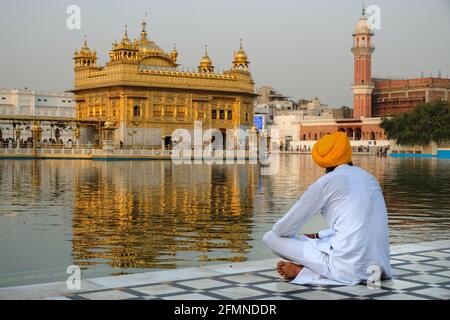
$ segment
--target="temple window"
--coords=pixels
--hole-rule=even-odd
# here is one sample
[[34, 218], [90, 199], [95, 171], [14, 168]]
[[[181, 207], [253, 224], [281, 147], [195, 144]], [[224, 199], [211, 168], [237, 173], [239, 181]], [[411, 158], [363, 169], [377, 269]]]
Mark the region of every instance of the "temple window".
[[217, 110], [212, 110], [212, 119], [217, 119]]
[[228, 120], [232, 120], [233, 118], [233, 111], [232, 110], [228, 110], [227, 117]]
[[220, 119], [223, 120], [225, 119], [225, 110], [220, 110], [219, 115]]
[[140, 117], [141, 115], [141, 111], [139, 106], [134, 106], [133, 111], [133, 116], [136, 117]]

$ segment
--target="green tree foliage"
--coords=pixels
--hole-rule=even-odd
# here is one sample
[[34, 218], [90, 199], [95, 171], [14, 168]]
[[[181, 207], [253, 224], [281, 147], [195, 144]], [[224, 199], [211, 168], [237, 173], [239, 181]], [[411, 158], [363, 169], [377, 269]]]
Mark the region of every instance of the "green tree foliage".
[[389, 139], [396, 140], [398, 145], [427, 145], [431, 142], [441, 143], [446, 141], [450, 141], [450, 104], [447, 102], [432, 102], [417, 105], [412, 111], [399, 114], [391, 118], [386, 118], [382, 120], [381, 126], [385, 131]]

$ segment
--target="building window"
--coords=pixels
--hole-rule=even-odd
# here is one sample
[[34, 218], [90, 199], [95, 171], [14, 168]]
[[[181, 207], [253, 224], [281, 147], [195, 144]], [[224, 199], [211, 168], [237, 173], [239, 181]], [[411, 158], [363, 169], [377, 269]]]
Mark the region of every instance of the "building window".
[[245, 113], [245, 122], [248, 122], [249, 120], [248, 113]]
[[223, 120], [225, 119], [225, 110], [220, 110], [219, 115], [220, 119]]
[[134, 106], [133, 111], [133, 116], [136, 117], [140, 117], [141, 115], [141, 111], [139, 106]]
[[212, 119], [217, 119], [217, 110], [212, 110]]
[[227, 113], [227, 118], [228, 120], [232, 120], [233, 118], [233, 111], [231, 110], [230, 109]]

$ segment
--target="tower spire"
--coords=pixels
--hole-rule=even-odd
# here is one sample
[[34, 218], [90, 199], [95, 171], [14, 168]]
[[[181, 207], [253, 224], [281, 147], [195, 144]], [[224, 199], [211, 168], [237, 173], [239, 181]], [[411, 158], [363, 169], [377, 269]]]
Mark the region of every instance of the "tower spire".
[[141, 34], [141, 38], [146, 38], [147, 34], [147, 29], [146, 31], [148, 16], [147, 11], [145, 14], [145, 17], [141, 24], [142, 28]]
[[125, 25], [124, 35], [124, 39], [128, 39], [127, 25]]
[[354, 82], [352, 87], [354, 99], [353, 105], [354, 107], [354, 118], [368, 117], [372, 117], [372, 95], [374, 88], [372, 76], [372, 55], [375, 49], [372, 44], [372, 38], [373, 34], [370, 28], [370, 26], [365, 16], [365, 7], [363, 4], [362, 11], [362, 15], [357, 23], [355, 33], [353, 34], [354, 42], [352, 49], [354, 57]]

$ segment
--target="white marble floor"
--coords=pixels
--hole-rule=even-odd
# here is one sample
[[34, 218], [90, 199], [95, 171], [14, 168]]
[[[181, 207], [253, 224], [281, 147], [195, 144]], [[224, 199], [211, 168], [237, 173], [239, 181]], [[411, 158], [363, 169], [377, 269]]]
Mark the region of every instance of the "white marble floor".
[[106, 277], [83, 280], [81, 290], [74, 291], [66, 289], [66, 282], [27, 286], [0, 288], [0, 299], [18, 299], [111, 300], [129, 299], [206, 300], [218, 299], [225, 300], [265, 300], [269, 299], [278, 300], [306, 299], [310, 300], [373, 299], [391, 300], [450, 299], [450, 239], [423, 243], [394, 246], [391, 249], [392, 256], [391, 261], [395, 274], [395, 279], [381, 282], [380, 288], [370, 288], [363, 284], [356, 286], [301, 286], [291, 284], [281, 279], [273, 269], [278, 259], [271, 259], [184, 269], [151, 272], [112, 277]]

